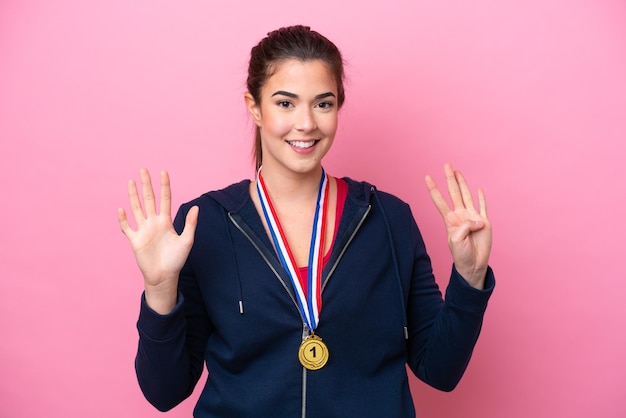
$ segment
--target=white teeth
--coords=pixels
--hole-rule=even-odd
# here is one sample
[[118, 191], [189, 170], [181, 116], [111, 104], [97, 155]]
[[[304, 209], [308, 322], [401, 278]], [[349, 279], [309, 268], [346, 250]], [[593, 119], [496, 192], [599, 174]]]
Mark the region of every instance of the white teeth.
[[295, 147], [305, 149], [313, 146], [314, 145], [316, 141], [314, 140], [312, 141], [288, 141], [289, 144]]

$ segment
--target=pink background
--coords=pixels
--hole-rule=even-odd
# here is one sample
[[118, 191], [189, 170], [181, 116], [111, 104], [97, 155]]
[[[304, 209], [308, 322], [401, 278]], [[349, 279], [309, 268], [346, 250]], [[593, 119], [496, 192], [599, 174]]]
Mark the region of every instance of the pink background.
[[[129, 247], [116, 222], [116, 207], [128, 206], [124, 184], [143, 166], [171, 171], [176, 204], [253, 174], [250, 156], [252, 127], [242, 103], [249, 50], [270, 29], [299, 22], [310, 25], [338, 43], [348, 62], [347, 99], [338, 136], [325, 165], [331, 174], [368, 180], [410, 202], [423, 232], [440, 282], [445, 287], [450, 265], [442, 224], [422, 182], [429, 172], [442, 182], [441, 166], [448, 160], [464, 171], [472, 185], [485, 187], [496, 240], [491, 261], [499, 280], [472, 363], [457, 390], [445, 395], [411, 380], [419, 417], [626, 417], [626, 287], [624, 274], [626, 183], [624, 165], [626, 133], [626, 4], [623, 0], [397, 1], [372, 2], [323, 0], [298, 4], [275, 0], [251, 2], [120, 0], [4, 0], [0, 2], [0, 145], [2, 231], [0, 235], [0, 417], [162, 417], [142, 398], [132, 367], [137, 338], [135, 327], [142, 282]], [[198, 392], [167, 416], [189, 417]]]

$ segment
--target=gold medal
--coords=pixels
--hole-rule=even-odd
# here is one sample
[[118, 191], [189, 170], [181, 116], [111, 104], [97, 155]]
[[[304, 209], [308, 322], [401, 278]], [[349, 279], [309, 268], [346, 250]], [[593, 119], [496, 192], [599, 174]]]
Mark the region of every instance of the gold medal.
[[328, 362], [329, 354], [327, 346], [323, 343], [321, 338], [314, 334], [311, 334], [303, 340], [299, 348], [298, 357], [302, 365], [309, 370], [317, 370], [323, 367]]

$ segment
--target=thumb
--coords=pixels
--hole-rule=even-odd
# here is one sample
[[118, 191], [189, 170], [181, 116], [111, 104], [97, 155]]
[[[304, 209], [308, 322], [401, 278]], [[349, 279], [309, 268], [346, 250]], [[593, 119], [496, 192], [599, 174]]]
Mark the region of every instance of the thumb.
[[181, 234], [181, 238], [184, 238], [187, 242], [187, 240], [193, 243], [194, 236], [197, 224], [199, 210], [198, 206], [193, 206], [187, 213], [185, 221], [185, 225]]
[[467, 221], [465, 222], [469, 223], [469, 228], [470, 232], [474, 232], [483, 229], [485, 226], [485, 222], [481, 221]]
[[460, 242], [464, 240], [470, 233], [483, 229], [485, 227], [485, 223], [482, 221], [478, 221], [466, 220], [460, 224], [456, 229], [450, 238], [452, 242]]

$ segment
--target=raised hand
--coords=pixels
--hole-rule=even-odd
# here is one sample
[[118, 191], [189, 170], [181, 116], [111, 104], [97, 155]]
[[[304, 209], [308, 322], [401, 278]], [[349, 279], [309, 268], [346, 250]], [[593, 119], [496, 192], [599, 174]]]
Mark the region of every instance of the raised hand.
[[199, 209], [195, 206], [188, 211], [183, 231], [180, 236], [173, 227], [171, 213], [171, 193], [169, 177], [167, 171], [162, 171], [160, 177], [161, 198], [158, 212], [150, 175], [146, 169], [140, 169], [143, 201], [143, 207], [138, 193], [137, 186], [134, 180], [128, 181], [128, 189], [131, 211], [138, 229], [134, 231], [130, 226], [124, 209], [118, 209], [118, 218], [121, 229], [130, 242], [140, 269], [144, 277], [145, 295], [147, 304], [158, 313], [165, 314], [171, 311], [176, 304], [178, 279], [179, 274], [187, 258], [193, 244]]
[[445, 164], [444, 169], [448, 190], [453, 208], [449, 207], [431, 176], [426, 176], [425, 181], [433, 201], [444, 221], [448, 237], [448, 242], [457, 271], [472, 287], [483, 289], [492, 242], [492, 228], [487, 215], [486, 200], [483, 190], [478, 188], [478, 210], [475, 209], [472, 194], [466, 181], [460, 172], [454, 170], [450, 164]]

